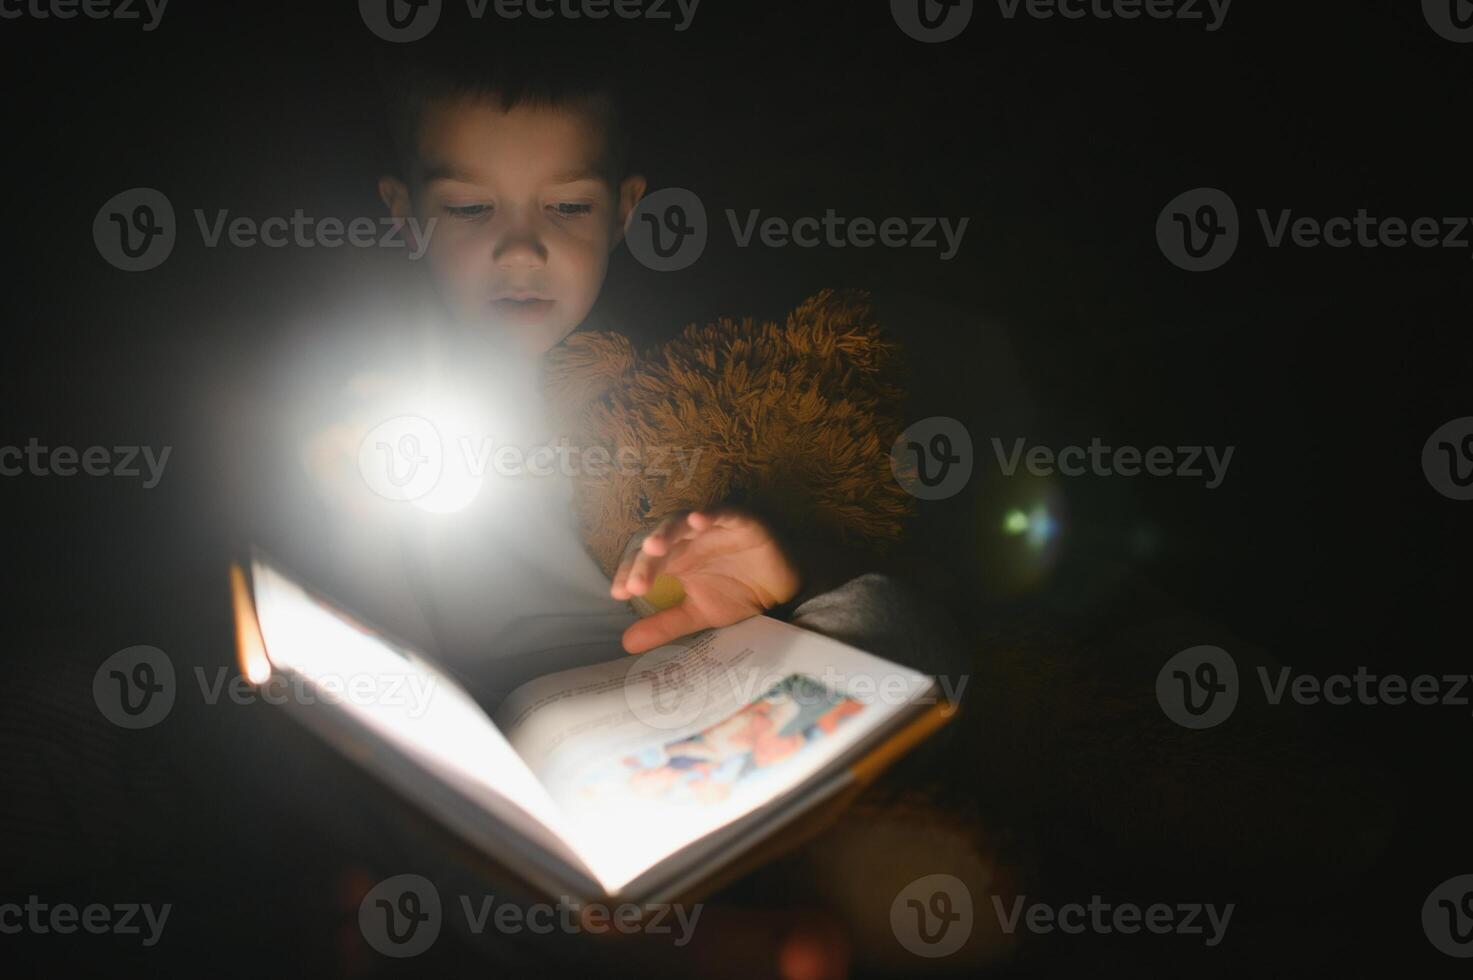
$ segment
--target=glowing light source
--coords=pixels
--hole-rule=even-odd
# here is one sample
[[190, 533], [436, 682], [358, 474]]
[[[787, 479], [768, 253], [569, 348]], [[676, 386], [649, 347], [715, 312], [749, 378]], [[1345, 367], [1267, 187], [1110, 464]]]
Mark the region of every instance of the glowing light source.
[[359, 447], [359, 470], [371, 491], [391, 501], [411, 503], [415, 508], [429, 513], [450, 514], [466, 509], [478, 498], [484, 483], [484, 459], [476, 452], [488, 439], [488, 425], [478, 423], [484, 416], [470, 409], [468, 405], [446, 396], [422, 396], [403, 403], [415, 406], [411, 412], [383, 413], [389, 416], [367, 433]]

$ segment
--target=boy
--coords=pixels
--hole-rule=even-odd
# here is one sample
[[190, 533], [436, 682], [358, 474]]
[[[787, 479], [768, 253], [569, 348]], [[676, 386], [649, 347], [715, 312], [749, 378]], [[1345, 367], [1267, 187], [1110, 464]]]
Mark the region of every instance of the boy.
[[[590, 320], [613, 253], [647, 184], [629, 168], [629, 121], [606, 76], [575, 59], [548, 60], [506, 47], [471, 62], [418, 50], [413, 64], [388, 69], [391, 123], [400, 166], [379, 181], [379, 195], [390, 214], [432, 229], [423, 253], [444, 313], [442, 364], [467, 386], [505, 384], [530, 401], [537, 360]], [[556, 475], [486, 492], [452, 522], [430, 523], [416, 553], [416, 577], [437, 654], [467, 669], [494, 658], [497, 676], [478, 691], [494, 696], [537, 674], [606, 656], [615, 636], [628, 653], [641, 653], [684, 634], [788, 607], [794, 623], [921, 668], [935, 668], [937, 652], [956, 648], [937, 628], [943, 618], [914, 608], [889, 579], [844, 564], [845, 555], [782, 540], [759, 515], [729, 503], [663, 516], [629, 551], [611, 581], [582, 553], [569, 520], [567, 484]], [[836, 973], [848, 953], [830, 921], [775, 916], [747, 923], [766, 933], [732, 945], [750, 952], [766, 945], [791, 974]], [[633, 617], [626, 602], [648, 594], [661, 573], [679, 578], [684, 595], [680, 603], [644, 617]], [[546, 433], [543, 411], [521, 415], [515, 433], [532, 441]], [[358, 452], [360, 425], [337, 444], [339, 459]], [[395, 555], [358, 562], [379, 577]], [[316, 467], [323, 482], [344, 481], [344, 468]], [[318, 444], [308, 459], [319, 463], [332, 449]], [[719, 914], [709, 920], [719, 936]]]
[[[433, 228], [424, 256], [456, 335], [454, 359], [476, 350], [503, 362], [533, 362], [586, 323], [603, 284], [609, 261], [648, 182], [629, 168], [629, 121], [608, 77], [572, 58], [549, 64], [543, 54], [519, 57], [509, 47], [468, 64], [450, 56], [418, 57], [413, 65], [390, 72], [390, 116], [400, 164], [399, 174], [381, 177], [378, 193], [391, 215]], [[843, 565], [849, 555], [780, 539], [758, 515], [725, 503], [702, 510], [663, 515], [618, 569], [606, 593], [619, 602], [646, 595], [662, 572], [680, 578], [684, 601], [628, 625], [619, 639], [628, 653], [640, 653], [702, 628], [727, 625], [839, 585], [860, 571]], [[561, 506], [560, 491], [536, 494], [536, 503]], [[452, 560], [458, 581], [465, 582], [471, 562]], [[484, 629], [464, 631], [482, 650], [487, 639]], [[453, 550], [466, 535], [439, 542]], [[432, 562], [444, 569], [443, 554]]]
[[[627, 168], [629, 139], [620, 107], [608, 93], [575, 75], [521, 84], [488, 74], [460, 77], [430, 72], [406, 79], [395, 103], [395, 130], [405, 177], [383, 176], [379, 196], [394, 217], [439, 220], [426, 254], [438, 286], [455, 320], [466, 329], [494, 338], [495, 345], [537, 357], [584, 323], [602, 286], [611, 252], [619, 245], [631, 213], [647, 188], [646, 179]], [[669, 567], [684, 584], [685, 602], [630, 625], [621, 638], [626, 651], [637, 654], [699, 629], [730, 624], [795, 598], [805, 578], [792, 553], [757, 516], [733, 506], [714, 511], [669, 515], [616, 573], [608, 594], [620, 601], [647, 594], [657, 575]]]

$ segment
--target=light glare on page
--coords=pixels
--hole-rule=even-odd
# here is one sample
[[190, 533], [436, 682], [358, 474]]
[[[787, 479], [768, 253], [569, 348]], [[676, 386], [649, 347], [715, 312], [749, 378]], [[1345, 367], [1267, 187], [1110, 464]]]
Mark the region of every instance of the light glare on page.
[[395, 648], [383, 637], [325, 608], [299, 587], [265, 565], [254, 566], [259, 617], [272, 665], [305, 677], [316, 691], [340, 692], [320, 699], [338, 702], [386, 738], [431, 764], [449, 769], [461, 777], [500, 792], [550, 826], [561, 822], [545, 791], [516, 756], [475, 700], [423, 661]]

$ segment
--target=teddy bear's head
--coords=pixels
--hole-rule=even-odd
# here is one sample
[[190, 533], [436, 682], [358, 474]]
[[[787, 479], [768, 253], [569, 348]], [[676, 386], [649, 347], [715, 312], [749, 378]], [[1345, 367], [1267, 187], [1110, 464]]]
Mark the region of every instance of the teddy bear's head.
[[574, 333], [549, 353], [544, 365], [544, 386], [561, 428], [582, 451], [573, 504], [589, 551], [611, 576], [631, 538], [670, 513], [731, 502], [763, 515], [781, 534], [820, 537], [880, 550], [899, 535], [912, 500], [892, 476], [888, 453], [900, 429], [899, 350], [871, 320], [865, 296], [824, 291], [805, 301], [781, 323], [723, 319], [705, 326], [689, 325], [676, 339], [638, 355], [623, 335], [599, 332]]

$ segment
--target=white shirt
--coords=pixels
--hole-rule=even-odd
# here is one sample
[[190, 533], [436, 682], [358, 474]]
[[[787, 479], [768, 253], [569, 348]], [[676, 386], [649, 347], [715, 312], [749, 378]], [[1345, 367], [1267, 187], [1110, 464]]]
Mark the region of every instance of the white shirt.
[[540, 385], [540, 359], [491, 350], [476, 352], [459, 348], [453, 358], [438, 350], [421, 385], [453, 408], [434, 420], [442, 438], [444, 482], [468, 481], [474, 495], [463, 508], [452, 513], [410, 512], [403, 523], [406, 579], [434, 645], [433, 655], [481, 696], [492, 701], [524, 681], [554, 671], [624, 656], [620, 634], [638, 618], [628, 603], [609, 597], [610, 581], [584, 547], [573, 512], [572, 456], [556, 456]]

